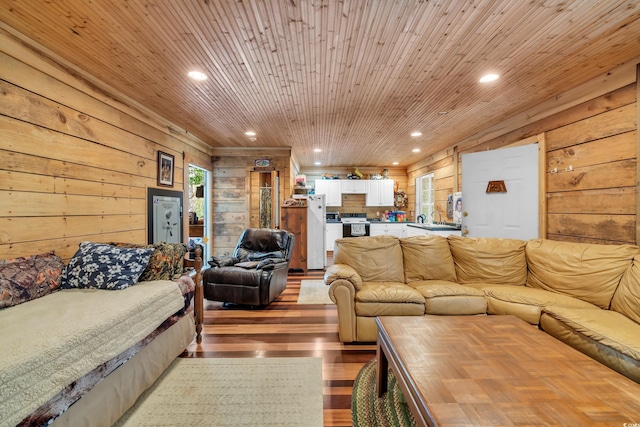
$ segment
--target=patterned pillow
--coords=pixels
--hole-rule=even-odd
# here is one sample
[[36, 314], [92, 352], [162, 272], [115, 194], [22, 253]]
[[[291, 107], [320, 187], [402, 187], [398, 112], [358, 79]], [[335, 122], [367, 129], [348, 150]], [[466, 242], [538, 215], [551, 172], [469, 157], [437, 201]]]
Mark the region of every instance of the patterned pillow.
[[170, 280], [173, 278], [174, 268], [174, 248], [166, 243], [157, 243], [148, 245], [131, 243], [115, 242], [111, 242], [110, 245], [127, 248], [152, 248], [153, 252], [150, 258], [149, 262], [141, 276], [139, 277], [138, 281]]
[[91, 242], [82, 242], [79, 249], [70, 261], [62, 274], [62, 288], [92, 288], [118, 290], [126, 288], [136, 283], [147, 265], [153, 250], [152, 248], [127, 248]]
[[183, 243], [173, 243], [174, 252], [173, 275], [173, 279], [179, 278], [183, 274], [184, 266], [184, 258], [188, 251], [187, 246]]
[[60, 287], [62, 271], [64, 267], [64, 263], [60, 257], [51, 252], [26, 258], [22, 257], [8, 260], [0, 260], [0, 308], [10, 307], [46, 295], [55, 291]]

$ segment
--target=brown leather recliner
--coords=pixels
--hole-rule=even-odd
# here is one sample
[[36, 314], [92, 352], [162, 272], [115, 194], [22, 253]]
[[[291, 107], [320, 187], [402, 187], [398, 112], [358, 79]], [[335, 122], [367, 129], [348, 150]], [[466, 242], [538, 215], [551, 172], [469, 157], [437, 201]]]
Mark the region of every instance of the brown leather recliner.
[[272, 302], [283, 292], [286, 287], [289, 265], [294, 243], [294, 235], [286, 230], [259, 228], [245, 229], [240, 237], [232, 256], [213, 257], [208, 263], [212, 266], [203, 273], [204, 297], [209, 300], [252, 306], [265, 306]]

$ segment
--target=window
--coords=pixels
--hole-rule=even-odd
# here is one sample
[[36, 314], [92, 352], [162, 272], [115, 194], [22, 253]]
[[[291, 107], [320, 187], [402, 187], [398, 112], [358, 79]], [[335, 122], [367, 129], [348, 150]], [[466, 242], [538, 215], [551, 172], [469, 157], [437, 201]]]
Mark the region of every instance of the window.
[[434, 209], [435, 194], [434, 187], [434, 173], [423, 175], [416, 178], [416, 215], [425, 215], [425, 222], [431, 222]]

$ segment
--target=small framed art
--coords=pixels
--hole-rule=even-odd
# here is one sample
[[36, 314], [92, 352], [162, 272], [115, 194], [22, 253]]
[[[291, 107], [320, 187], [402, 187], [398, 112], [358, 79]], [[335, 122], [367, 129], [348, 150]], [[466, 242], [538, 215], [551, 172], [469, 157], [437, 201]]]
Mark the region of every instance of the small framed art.
[[158, 165], [157, 182], [158, 186], [173, 187], [174, 181], [174, 156], [164, 152], [158, 150]]

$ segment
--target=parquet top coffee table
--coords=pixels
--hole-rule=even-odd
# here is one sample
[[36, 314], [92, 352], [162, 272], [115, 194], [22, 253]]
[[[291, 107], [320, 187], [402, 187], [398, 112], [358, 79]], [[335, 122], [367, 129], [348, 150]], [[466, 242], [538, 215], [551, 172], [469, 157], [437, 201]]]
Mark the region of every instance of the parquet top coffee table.
[[380, 395], [386, 390], [387, 368], [392, 368], [418, 425], [439, 426], [455, 425], [460, 426], [537, 426], [546, 425], [569, 426], [640, 426], [640, 385], [521, 320], [511, 316], [495, 316], [402, 316], [377, 318], [378, 332], [378, 391]]

